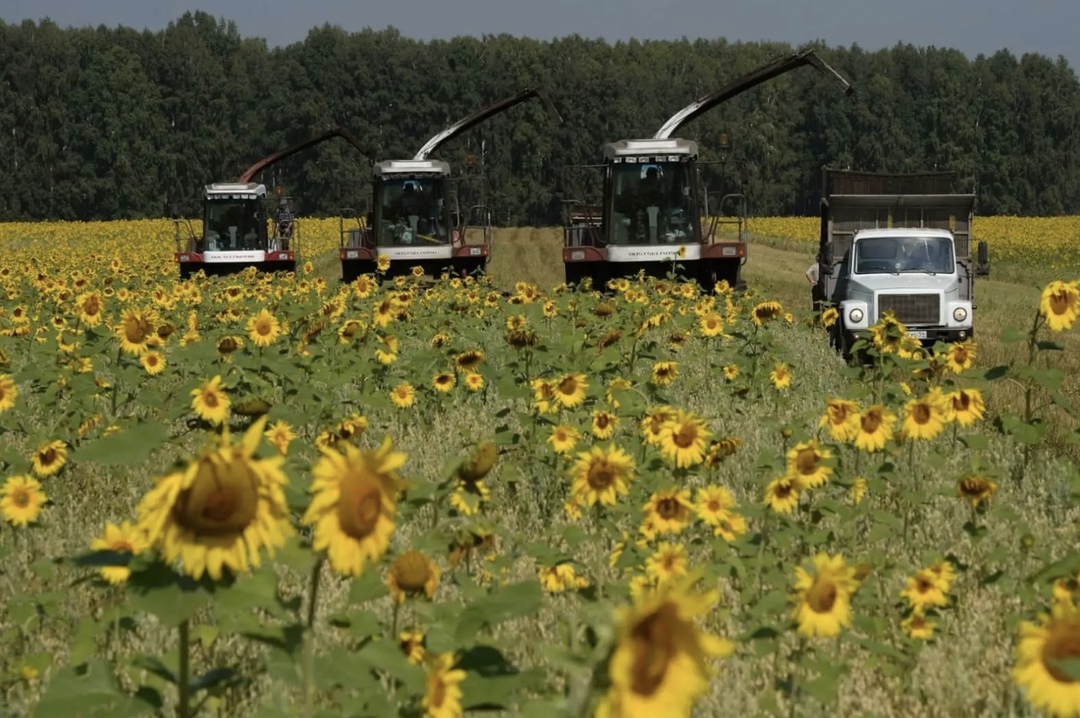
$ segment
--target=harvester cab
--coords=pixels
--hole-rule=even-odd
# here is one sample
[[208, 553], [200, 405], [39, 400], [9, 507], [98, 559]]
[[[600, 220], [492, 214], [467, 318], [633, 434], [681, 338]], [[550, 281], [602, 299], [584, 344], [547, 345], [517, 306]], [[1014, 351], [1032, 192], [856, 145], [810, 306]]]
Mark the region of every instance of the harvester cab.
[[[698, 142], [672, 137], [680, 127], [710, 109], [766, 81], [806, 64], [835, 79], [849, 95], [852, 86], [809, 49], [768, 63], [692, 103], [668, 119], [651, 139], [626, 139], [604, 145], [602, 205], [598, 206], [570, 202], [565, 214], [563, 258], [566, 284], [574, 286], [588, 278], [595, 289], [605, 287], [610, 280], [644, 274], [660, 278], [673, 271], [697, 282], [708, 292], [722, 279], [734, 288], [741, 283], [740, 270], [747, 257], [745, 197], [735, 192], [721, 198], [723, 206], [734, 203], [736, 231], [732, 239], [717, 231], [722, 221], [718, 213], [709, 212], [708, 194], [701, 179]], [[701, 217], [708, 215], [706, 226]]]
[[359, 141], [343, 128], [339, 127], [315, 136], [264, 157], [253, 165], [234, 183], [216, 183], [205, 186], [202, 199], [203, 233], [198, 237], [190, 222], [182, 219], [174, 212], [176, 250], [174, 255], [182, 280], [199, 271], [212, 275], [232, 274], [250, 267], [266, 272], [295, 272], [300, 240], [300, 225], [293, 213], [289, 196], [278, 195], [273, 209], [267, 206], [270, 200], [265, 184], [252, 181], [259, 172], [300, 151], [335, 137], [342, 137], [359, 150], [365, 152]]
[[[486, 119], [531, 98], [541, 99], [552, 119], [561, 124], [562, 118], [539, 88], [531, 88], [483, 108], [451, 125], [431, 138], [410, 160], [382, 160], [374, 165], [372, 204], [365, 218], [342, 217], [340, 254], [343, 282], [351, 282], [361, 275], [375, 272], [381, 256], [390, 261], [386, 276], [411, 272], [413, 267], [420, 266], [425, 274], [436, 278], [445, 272], [462, 277], [485, 270], [491, 257], [491, 211], [486, 205], [473, 205], [462, 213], [448, 162], [429, 159], [429, 155], [442, 144]], [[481, 234], [481, 243], [469, 243], [469, 237], [477, 229]]]

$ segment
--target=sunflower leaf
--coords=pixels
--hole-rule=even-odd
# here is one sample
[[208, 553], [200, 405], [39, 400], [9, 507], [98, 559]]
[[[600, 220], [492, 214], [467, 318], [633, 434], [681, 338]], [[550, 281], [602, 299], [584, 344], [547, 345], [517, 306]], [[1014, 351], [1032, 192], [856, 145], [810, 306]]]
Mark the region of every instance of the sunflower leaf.
[[142, 421], [130, 427], [78, 448], [72, 455], [72, 460], [78, 462], [96, 462], [108, 465], [131, 465], [146, 461], [154, 451], [164, 444], [168, 436], [168, 428], [166, 424], [158, 422]]
[[455, 636], [459, 640], [465, 640], [476, 635], [482, 628], [493, 626], [504, 621], [534, 613], [539, 610], [542, 603], [542, 589], [537, 581], [525, 581], [498, 588], [495, 592], [472, 603], [462, 612]]

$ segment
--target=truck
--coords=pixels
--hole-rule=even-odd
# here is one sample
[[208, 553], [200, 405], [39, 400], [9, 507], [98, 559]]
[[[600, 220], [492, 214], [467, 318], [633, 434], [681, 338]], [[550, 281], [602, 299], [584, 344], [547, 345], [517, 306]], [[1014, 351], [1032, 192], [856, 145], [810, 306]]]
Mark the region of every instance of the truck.
[[855, 342], [868, 336], [870, 328], [890, 312], [923, 347], [965, 341], [974, 335], [974, 278], [990, 275], [987, 242], [978, 242], [975, 262], [970, 254], [976, 195], [957, 191], [957, 172], [940, 171], [912, 173], [875, 173], [825, 167], [822, 172], [817, 291], [825, 305], [838, 309], [837, 321], [830, 326], [830, 342], [849, 359]]
[[[722, 281], [734, 289], [742, 284], [741, 269], [747, 260], [746, 199], [741, 193], [725, 194], [715, 206], [720, 211], [726, 204], [735, 208], [736, 237], [721, 237], [718, 229], [722, 220], [708, 209], [708, 196], [699, 173], [700, 162], [698, 142], [675, 136], [685, 124], [746, 91], [800, 67], [809, 66], [836, 83], [847, 96], [854, 91], [850, 83], [820, 58], [812, 48], [771, 61], [735, 78], [675, 113], [648, 139], [623, 139], [603, 145], [603, 164], [577, 167], [602, 170], [602, 205], [589, 204], [577, 199], [564, 200], [564, 243], [562, 255], [566, 285], [577, 286], [586, 280], [600, 290], [611, 280], [644, 274], [663, 278], [679, 264], [687, 279], [694, 280], [709, 293]], [[703, 226], [702, 216], [709, 216], [708, 226]]]

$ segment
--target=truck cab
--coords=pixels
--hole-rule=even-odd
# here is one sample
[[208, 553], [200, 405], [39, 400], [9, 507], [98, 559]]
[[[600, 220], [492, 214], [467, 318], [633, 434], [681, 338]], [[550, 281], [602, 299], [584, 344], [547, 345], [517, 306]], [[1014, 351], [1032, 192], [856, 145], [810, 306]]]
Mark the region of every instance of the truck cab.
[[846, 288], [845, 298], [838, 303], [844, 330], [856, 336], [865, 335], [869, 327], [889, 311], [906, 326], [910, 335], [931, 345], [939, 340], [947, 342], [962, 341], [973, 334], [973, 305], [968, 292], [964, 291], [965, 278], [958, 270], [954, 237], [948, 230], [923, 228], [859, 230], [854, 234], [850, 261], [842, 267]]
[[989, 275], [986, 242], [979, 242], [977, 263], [970, 253], [975, 195], [953, 191], [955, 173], [881, 174], [826, 169], [823, 185], [821, 236], [819, 250], [819, 288], [827, 304], [837, 307], [840, 317], [832, 329], [834, 344], [847, 356], [856, 339], [867, 336], [870, 328], [890, 312], [923, 346], [963, 341], [974, 335], [974, 278]]

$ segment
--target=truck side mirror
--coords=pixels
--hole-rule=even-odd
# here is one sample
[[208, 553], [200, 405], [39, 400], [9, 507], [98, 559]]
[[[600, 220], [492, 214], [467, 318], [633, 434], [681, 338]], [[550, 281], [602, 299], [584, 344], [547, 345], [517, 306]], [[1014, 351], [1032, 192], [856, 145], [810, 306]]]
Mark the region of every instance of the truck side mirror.
[[822, 273], [827, 274], [831, 274], [833, 263], [832, 248], [831, 243], [827, 243], [824, 247], [821, 253], [821, 265]]
[[988, 244], [984, 241], [979, 241], [977, 248], [977, 257], [978, 261], [977, 274], [979, 276], [989, 276], [990, 272], [990, 266], [988, 258]]

